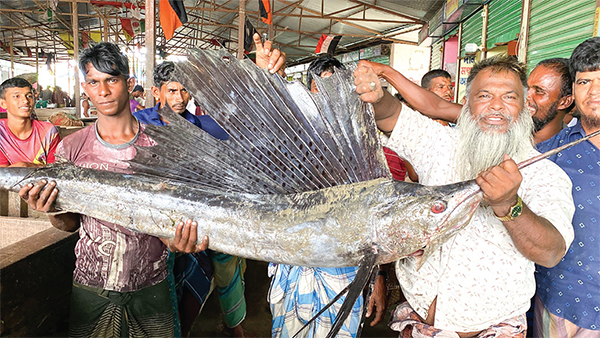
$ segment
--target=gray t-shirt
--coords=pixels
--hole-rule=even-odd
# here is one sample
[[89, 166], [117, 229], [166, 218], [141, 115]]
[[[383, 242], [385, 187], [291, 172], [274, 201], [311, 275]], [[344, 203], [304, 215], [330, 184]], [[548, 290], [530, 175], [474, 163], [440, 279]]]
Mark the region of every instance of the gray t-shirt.
[[[164, 244], [156, 237], [131, 231], [121, 226], [81, 214], [81, 227], [79, 231], [80, 239], [76, 245], [75, 252], [77, 258], [74, 274], [74, 281], [87, 286], [123, 292], [135, 291], [159, 283], [167, 277], [166, 258], [168, 253]], [[126, 164], [117, 160], [127, 160], [133, 158], [135, 154], [135, 149], [132, 144], [139, 146], [148, 146], [153, 143], [140, 127], [139, 135], [128, 145], [112, 146], [98, 138], [94, 125], [85, 128], [67, 137], [59, 144], [56, 154], [57, 158], [67, 159], [76, 165], [89, 168], [109, 171], [126, 172]]]

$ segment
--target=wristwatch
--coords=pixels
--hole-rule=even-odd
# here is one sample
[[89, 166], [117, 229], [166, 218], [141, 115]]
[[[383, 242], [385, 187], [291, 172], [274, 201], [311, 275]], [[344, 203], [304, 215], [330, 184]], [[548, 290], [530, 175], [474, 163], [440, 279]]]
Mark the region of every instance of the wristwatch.
[[503, 222], [512, 221], [516, 218], [522, 214], [523, 208], [523, 203], [522, 199], [518, 196], [517, 197], [517, 203], [511, 207], [509, 212], [507, 216], [500, 217], [494, 214], [496, 218]]

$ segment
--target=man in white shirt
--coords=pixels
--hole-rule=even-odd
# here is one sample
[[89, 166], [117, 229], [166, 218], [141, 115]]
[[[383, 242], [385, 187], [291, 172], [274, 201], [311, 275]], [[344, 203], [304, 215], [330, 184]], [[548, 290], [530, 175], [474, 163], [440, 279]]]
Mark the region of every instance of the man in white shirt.
[[394, 86], [397, 73], [391, 67], [369, 62], [361, 62], [355, 73], [357, 90], [363, 100], [374, 104], [377, 127], [391, 135], [386, 145], [413, 164], [422, 184], [429, 185], [447, 184], [475, 178], [483, 193], [484, 201], [465, 228], [428, 258], [421, 268], [417, 268], [420, 257], [410, 257], [399, 261], [395, 269], [407, 302], [393, 312], [391, 327], [402, 332], [402, 337], [466, 337], [475, 336], [498, 337], [524, 337], [526, 332], [525, 313], [535, 292], [534, 265], [553, 266], [559, 262], [573, 239], [571, 220], [574, 210], [571, 194], [571, 183], [567, 175], [551, 161], [543, 160], [519, 171], [517, 163], [535, 155], [531, 137], [533, 126], [530, 111], [525, 107], [526, 85], [525, 66], [513, 58], [501, 56], [484, 60], [472, 68], [467, 84], [467, 99], [456, 128], [444, 127], [412, 110], [382, 91], [378, 77], [383, 77]]

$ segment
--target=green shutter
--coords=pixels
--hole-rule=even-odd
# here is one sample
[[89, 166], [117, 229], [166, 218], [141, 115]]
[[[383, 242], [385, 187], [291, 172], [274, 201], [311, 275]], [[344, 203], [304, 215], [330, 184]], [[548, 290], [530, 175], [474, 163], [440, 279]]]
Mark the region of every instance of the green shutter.
[[596, 4], [596, 0], [572, 0], [568, 1], [558, 0], [532, 0], [528, 43], [527, 50], [527, 61], [529, 70], [533, 69], [537, 63], [545, 59], [559, 57], [570, 58], [573, 50], [576, 46], [593, 35], [594, 17]]
[[483, 22], [482, 11], [480, 10], [473, 14], [470, 18], [463, 22], [463, 26], [461, 44], [461, 58], [464, 58], [466, 55], [465, 48], [466, 44], [471, 43], [475, 43], [479, 46], [483, 45], [482, 44], [482, 30]]
[[431, 70], [436, 69], [441, 69], [442, 67], [442, 39], [440, 39], [440, 40], [432, 44], [431, 49], [431, 59], [430, 68]]
[[522, 7], [522, 0], [494, 0], [489, 3], [489, 15], [487, 33], [487, 44], [486, 48], [490, 49], [494, 47], [496, 43], [505, 43], [517, 39], [517, 35], [520, 31]]

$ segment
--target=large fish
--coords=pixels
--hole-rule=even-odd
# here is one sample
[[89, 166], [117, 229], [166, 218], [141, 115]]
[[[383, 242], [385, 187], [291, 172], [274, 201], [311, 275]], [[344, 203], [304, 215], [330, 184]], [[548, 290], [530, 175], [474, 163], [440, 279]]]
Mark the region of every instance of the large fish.
[[476, 194], [479, 188], [473, 181], [438, 187], [430, 187], [383, 178], [300, 193], [263, 195], [233, 192], [211, 191], [200, 185], [166, 180], [156, 176], [123, 174], [78, 167], [67, 163], [37, 169], [29, 168], [0, 168], [0, 188], [17, 191], [25, 184], [34, 183], [42, 179], [56, 181], [60, 192], [55, 203], [58, 209], [87, 215], [118, 224], [130, 229], [162, 237], [173, 237], [176, 221], [190, 218], [198, 221], [198, 235], [209, 235], [211, 249], [256, 260], [304, 266], [323, 267], [357, 266], [366, 253], [377, 253], [377, 263], [391, 262], [415, 252], [447, 237], [467, 222], [482, 198]]

